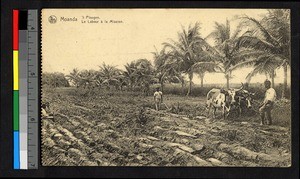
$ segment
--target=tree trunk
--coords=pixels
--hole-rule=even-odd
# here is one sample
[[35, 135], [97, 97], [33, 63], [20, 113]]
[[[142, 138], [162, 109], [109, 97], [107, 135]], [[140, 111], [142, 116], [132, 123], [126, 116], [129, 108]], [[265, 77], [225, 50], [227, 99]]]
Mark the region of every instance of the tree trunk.
[[189, 73], [188, 77], [189, 75], [189, 88], [187, 94], [188, 97], [191, 93], [192, 91], [192, 85], [193, 73], [191, 73], [193, 72]]
[[230, 71], [225, 75], [226, 81], [226, 86], [228, 90], [230, 87], [230, 83], [231, 71]]
[[229, 75], [226, 75], [226, 86], [228, 90], [230, 86], [230, 79]]
[[273, 70], [270, 75], [271, 79], [271, 87], [274, 88], [275, 86], [274, 77], [275, 79], [275, 74], [274, 70]]
[[164, 92], [164, 82], [162, 80], [160, 83], [161, 87], [161, 91]]
[[181, 85], [181, 94], [184, 95], [184, 82], [182, 82]]
[[288, 68], [287, 64], [284, 64], [283, 69], [284, 67], [284, 80], [282, 94], [282, 98], [286, 98], [287, 86], [287, 78]]
[[201, 73], [200, 71], [199, 76], [201, 80], [201, 88], [202, 88], [204, 83], [204, 79], [205, 73]]

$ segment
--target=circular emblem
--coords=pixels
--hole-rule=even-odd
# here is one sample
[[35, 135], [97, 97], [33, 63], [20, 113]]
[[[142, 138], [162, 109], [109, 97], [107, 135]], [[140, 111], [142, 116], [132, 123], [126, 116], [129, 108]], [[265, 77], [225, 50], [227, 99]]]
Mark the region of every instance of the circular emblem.
[[53, 24], [57, 22], [57, 17], [55, 15], [51, 15], [51, 17], [50, 15], [48, 19], [51, 24]]

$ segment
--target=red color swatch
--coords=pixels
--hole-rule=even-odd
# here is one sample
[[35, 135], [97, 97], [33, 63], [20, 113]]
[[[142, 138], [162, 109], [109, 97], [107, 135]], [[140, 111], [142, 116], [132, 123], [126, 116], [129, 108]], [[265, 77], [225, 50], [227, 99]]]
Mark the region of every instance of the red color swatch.
[[13, 50], [18, 50], [19, 36], [19, 10], [13, 10]]

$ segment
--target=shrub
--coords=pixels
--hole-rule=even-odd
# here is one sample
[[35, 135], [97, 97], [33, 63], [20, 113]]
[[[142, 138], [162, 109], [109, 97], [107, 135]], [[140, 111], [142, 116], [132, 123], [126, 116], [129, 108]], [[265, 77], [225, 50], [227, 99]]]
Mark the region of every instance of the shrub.
[[53, 73], [43, 73], [42, 78], [42, 85], [48, 86], [51, 87], [69, 87], [70, 85], [67, 79], [66, 79], [64, 74], [62, 73], [55, 72]]

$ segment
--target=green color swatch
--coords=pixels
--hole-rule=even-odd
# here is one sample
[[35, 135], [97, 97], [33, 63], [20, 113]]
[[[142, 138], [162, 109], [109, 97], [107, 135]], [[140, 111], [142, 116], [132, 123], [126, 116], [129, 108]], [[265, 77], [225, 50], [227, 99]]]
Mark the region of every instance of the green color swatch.
[[14, 90], [13, 93], [13, 129], [14, 131], [18, 131], [19, 129], [19, 92], [18, 90]]

